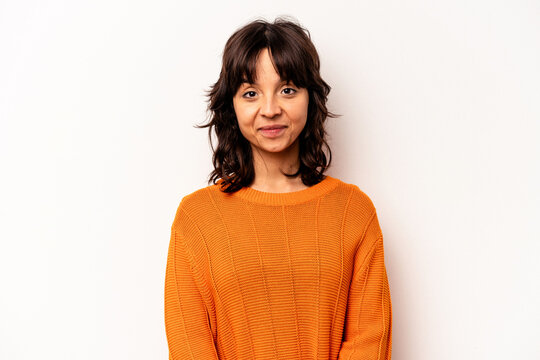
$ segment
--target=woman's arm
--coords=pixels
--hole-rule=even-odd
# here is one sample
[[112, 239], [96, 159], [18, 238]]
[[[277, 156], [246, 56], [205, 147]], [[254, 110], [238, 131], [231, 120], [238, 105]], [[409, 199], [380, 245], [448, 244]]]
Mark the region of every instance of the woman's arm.
[[391, 360], [392, 332], [392, 308], [388, 280], [384, 260], [383, 238], [375, 211], [367, 227], [364, 238], [355, 257], [355, 266], [353, 278], [350, 285], [344, 333], [344, 337], [338, 357], [339, 360]]
[[183, 243], [182, 235], [173, 228], [171, 230], [171, 238], [168, 253], [165, 283], [165, 321], [166, 333], [169, 349], [169, 360], [176, 360], [192, 359], [193, 360], [206, 359], [213, 360], [218, 358], [207, 314], [206, 307], [192, 275], [192, 271], [187, 252]]

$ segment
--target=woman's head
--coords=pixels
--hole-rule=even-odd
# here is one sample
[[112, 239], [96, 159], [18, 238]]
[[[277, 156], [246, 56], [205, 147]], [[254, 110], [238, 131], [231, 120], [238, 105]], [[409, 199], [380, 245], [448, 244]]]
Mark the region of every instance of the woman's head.
[[[284, 151], [293, 146], [298, 146], [299, 167], [297, 172], [286, 176], [295, 177], [300, 175], [304, 184], [310, 186], [319, 182], [331, 162], [331, 152], [326, 140], [325, 122], [327, 117], [337, 116], [327, 111], [326, 102], [331, 88], [321, 77], [319, 71], [319, 58], [308, 31], [296, 23], [282, 18], [278, 18], [272, 23], [262, 20], [255, 20], [237, 30], [227, 41], [223, 54], [221, 73], [218, 80], [208, 93], [211, 118], [209, 123], [198, 127], [209, 127], [209, 138], [212, 143], [211, 129], [215, 129], [218, 143], [213, 155], [214, 170], [211, 174], [210, 181], [222, 178], [224, 191], [232, 192], [250, 184], [254, 180], [253, 151]], [[260, 127], [277, 124], [286, 126], [281, 136], [271, 139], [260, 131]], [[328, 161], [322, 147], [327, 147], [329, 155]]]

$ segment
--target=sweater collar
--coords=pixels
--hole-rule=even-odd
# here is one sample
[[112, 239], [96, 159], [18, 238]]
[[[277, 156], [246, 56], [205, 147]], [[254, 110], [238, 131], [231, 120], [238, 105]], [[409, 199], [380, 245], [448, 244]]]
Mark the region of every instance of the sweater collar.
[[234, 195], [248, 201], [268, 205], [290, 205], [305, 202], [323, 195], [334, 189], [338, 185], [339, 181], [338, 179], [325, 174], [326, 177], [318, 183], [309, 187], [298, 191], [279, 193], [258, 191], [250, 187], [244, 187], [234, 193]]

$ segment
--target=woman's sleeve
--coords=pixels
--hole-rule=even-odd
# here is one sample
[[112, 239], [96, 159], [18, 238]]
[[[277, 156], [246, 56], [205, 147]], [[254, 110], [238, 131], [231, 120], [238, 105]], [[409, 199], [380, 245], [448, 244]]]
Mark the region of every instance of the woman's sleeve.
[[180, 234], [172, 227], [171, 232], [171, 238], [168, 252], [165, 281], [165, 323], [169, 352], [169, 360], [179, 360], [190, 359], [194, 360], [205, 359], [218, 359], [206, 308], [199, 290], [195, 283], [192, 270], [188, 256]]
[[338, 360], [390, 360], [392, 344], [392, 308], [387, 274], [384, 259], [383, 237], [379, 225], [375, 210], [366, 229], [364, 237], [355, 255], [354, 274], [350, 285], [345, 324], [343, 339]]

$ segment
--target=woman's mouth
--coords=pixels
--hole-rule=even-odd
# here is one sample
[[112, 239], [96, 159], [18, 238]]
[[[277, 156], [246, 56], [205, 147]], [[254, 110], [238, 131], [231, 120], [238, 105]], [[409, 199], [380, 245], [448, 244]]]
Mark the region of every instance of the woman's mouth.
[[263, 128], [260, 130], [263, 136], [270, 138], [274, 138], [281, 135], [284, 131], [286, 127], [276, 127], [278, 128], [273, 128], [267, 129]]

